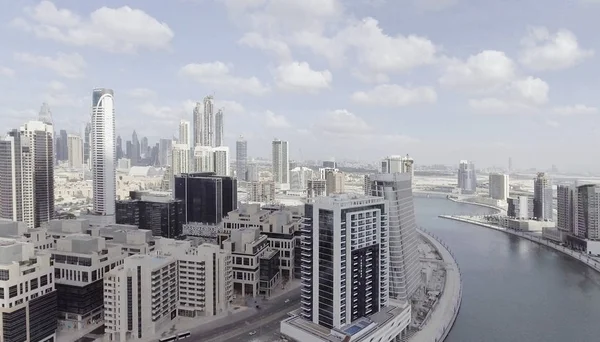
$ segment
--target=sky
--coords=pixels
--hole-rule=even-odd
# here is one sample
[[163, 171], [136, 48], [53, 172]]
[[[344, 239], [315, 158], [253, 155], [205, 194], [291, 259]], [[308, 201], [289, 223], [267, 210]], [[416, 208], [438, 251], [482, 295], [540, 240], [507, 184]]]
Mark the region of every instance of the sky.
[[28, 1], [0, 0], [0, 129], [7, 131], [35, 118], [43, 101], [51, 106], [55, 128], [78, 134], [89, 119], [92, 89], [98, 87], [114, 88], [117, 132], [125, 140], [129, 140], [134, 129], [151, 141], [176, 136], [180, 119], [192, 120], [193, 105], [212, 93], [217, 107], [225, 111], [225, 141], [234, 152], [236, 139], [242, 134], [248, 142], [249, 156], [269, 157], [273, 138], [289, 141], [291, 159], [377, 160], [387, 155], [409, 154], [420, 164], [457, 164], [460, 159], [473, 160], [477, 166], [506, 166], [511, 156], [515, 168], [548, 168], [552, 165], [571, 170], [600, 170], [597, 148], [600, 144], [599, 96], [600, 76], [599, 52], [600, 0], [518, 0], [490, 1], [458, 0], [236, 0]]

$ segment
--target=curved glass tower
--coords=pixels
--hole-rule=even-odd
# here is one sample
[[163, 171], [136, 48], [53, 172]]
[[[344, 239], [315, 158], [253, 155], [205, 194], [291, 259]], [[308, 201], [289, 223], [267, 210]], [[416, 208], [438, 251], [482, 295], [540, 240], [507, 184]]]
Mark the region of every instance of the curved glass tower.
[[115, 120], [114, 93], [112, 89], [99, 88], [93, 90], [92, 102], [91, 133], [91, 150], [93, 185], [93, 210], [95, 214], [106, 216], [115, 216], [116, 184], [116, 147]]

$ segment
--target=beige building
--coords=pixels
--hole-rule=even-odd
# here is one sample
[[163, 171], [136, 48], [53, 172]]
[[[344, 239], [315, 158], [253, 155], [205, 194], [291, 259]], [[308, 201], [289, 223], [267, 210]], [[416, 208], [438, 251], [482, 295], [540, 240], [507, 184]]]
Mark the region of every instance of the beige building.
[[266, 203], [271, 202], [275, 200], [275, 193], [276, 187], [274, 181], [261, 181], [255, 182], [253, 181], [248, 183], [248, 201], [253, 202], [259, 202]]
[[69, 134], [67, 139], [68, 155], [68, 161], [69, 167], [78, 169], [82, 168], [84, 163], [83, 158], [83, 140], [79, 135]]
[[345, 174], [339, 171], [331, 170], [325, 173], [326, 187], [326, 195], [344, 193], [345, 191]]

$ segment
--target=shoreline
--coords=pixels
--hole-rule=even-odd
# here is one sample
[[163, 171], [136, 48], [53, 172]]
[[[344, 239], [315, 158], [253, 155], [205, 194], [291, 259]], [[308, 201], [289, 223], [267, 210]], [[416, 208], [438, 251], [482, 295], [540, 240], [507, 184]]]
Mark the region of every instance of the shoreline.
[[451, 197], [448, 197], [447, 199], [454, 202], [464, 204], [466, 204], [478, 206], [493, 209], [499, 212], [500, 213], [506, 213], [506, 209], [492, 205], [487, 204], [483, 203], [474, 202], [456, 199]]
[[417, 230], [420, 235], [430, 243], [440, 256], [445, 264], [446, 276], [443, 290], [435, 306], [430, 312], [429, 317], [422, 328], [409, 338], [409, 341], [428, 341], [443, 342], [452, 329], [458, 315], [462, 301], [462, 281], [460, 269], [453, 255], [447, 246], [433, 234], [421, 228]]
[[527, 233], [510, 230], [470, 219], [449, 215], [439, 215], [438, 217], [479, 226], [513, 235], [550, 248], [573, 258], [585, 264], [592, 269], [600, 273], [600, 262], [597, 261], [591, 258], [586, 254], [579, 252], [570, 249], [548, 241], [539, 236], [535, 236]]

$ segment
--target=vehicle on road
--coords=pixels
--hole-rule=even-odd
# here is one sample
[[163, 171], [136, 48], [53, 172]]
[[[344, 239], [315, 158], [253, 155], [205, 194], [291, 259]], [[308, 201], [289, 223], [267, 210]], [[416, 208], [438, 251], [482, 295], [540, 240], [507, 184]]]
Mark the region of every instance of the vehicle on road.
[[248, 334], [251, 336], [255, 335], [257, 332], [256, 331], [252, 331]]
[[290, 301], [290, 299], [286, 299], [285, 302], [285, 303], [289, 303]]

